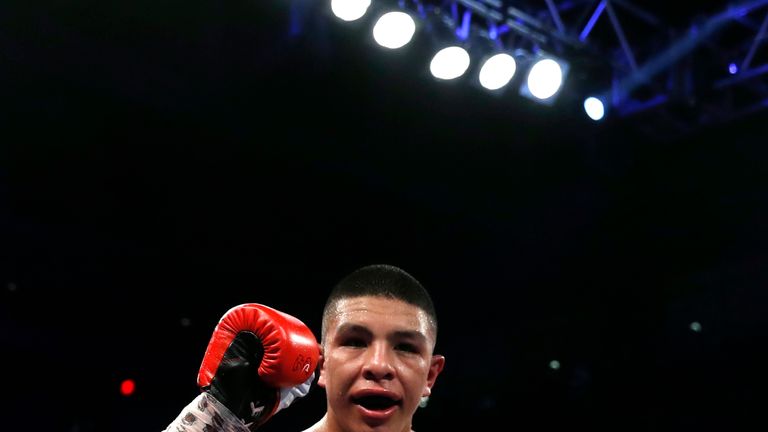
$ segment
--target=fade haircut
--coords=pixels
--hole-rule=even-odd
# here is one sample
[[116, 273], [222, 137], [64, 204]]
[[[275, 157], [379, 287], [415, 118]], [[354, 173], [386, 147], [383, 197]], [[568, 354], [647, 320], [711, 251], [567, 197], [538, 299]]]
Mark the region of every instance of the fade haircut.
[[339, 281], [332, 290], [327, 299], [323, 313], [321, 333], [321, 340], [324, 344], [328, 324], [336, 309], [337, 303], [342, 299], [366, 296], [383, 297], [401, 301], [416, 306], [425, 312], [436, 337], [437, 331], [437, 319], [435, 307], [428, 292], [417, 279], [405, 271], [395, 266], [383, 264], [374, 264], [357, 269]]

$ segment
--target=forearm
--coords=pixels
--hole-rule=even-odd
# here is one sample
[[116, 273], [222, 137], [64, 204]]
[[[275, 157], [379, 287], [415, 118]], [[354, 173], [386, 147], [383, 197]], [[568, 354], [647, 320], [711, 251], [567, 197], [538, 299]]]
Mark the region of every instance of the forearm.
[[240, 419], [239, 419], [223, 405], [208, 393], [203, 392], [184, 408], [174, 421], [163, 432], [250, 432]]

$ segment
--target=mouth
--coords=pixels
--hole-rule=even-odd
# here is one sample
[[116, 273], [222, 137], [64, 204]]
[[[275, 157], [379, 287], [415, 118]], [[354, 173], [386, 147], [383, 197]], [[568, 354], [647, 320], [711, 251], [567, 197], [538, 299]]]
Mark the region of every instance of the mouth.
[[351, 403], [357, 406], [360, 414], [365, 421], [371, 425], [379, 425], [391, 418], [396, 413], [403, 402], [402, 397], [396, 393], [385, 389], [377, 388], [370, 388], [354, 392], [351, 396]]
[[360, 406], [366, 410], [375, 412], [378, 411], [386, 411], [396, 406], [400, 406], [402, 401], [391, 396], [370, 394], [351, 398], [353, 403]]

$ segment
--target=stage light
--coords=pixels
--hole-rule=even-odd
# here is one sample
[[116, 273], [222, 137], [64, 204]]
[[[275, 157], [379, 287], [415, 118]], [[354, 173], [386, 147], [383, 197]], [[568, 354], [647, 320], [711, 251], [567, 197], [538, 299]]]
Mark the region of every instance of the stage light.
[[489, 90], [497, 90], [507, 85], [513, 77], [516, 71], [516, 59], [511, 55], [503, 52], [494, 54], [486, 59], [481, 66], [478, 79], [481, 86]]
[[464, 48], [454, 45], [439, 50], [433, 57], [430, 63], [430, 71], [435, 78], [446, 80], [450, 80], [458, 78], [464, 74], [469, 67], [470, 63], [470, 58], [468, 53]]
[[391, 49], [395, 49], [400, 48], [410, 42], [415, 32], [416, 28], [415, 22], [411, 16], [404, 12], [394, 11], [386, 13], [379, 18], [373, 28], [373, 35], [374, 39], [380, 46]]
[[559, 64], [555, 60], [548, 58], [537, 61], [531, 68], [527, 77], [527, 85], [531, 95], [539, 99], [547, 99], [553, 96], [559, 89], [562, 84], [562, 70]]
[[596, 97], [590, 96], [585, 99], [583, 104], [585, 112], [591, 119], [596, 121], [600, 120], [604, 117], [605, 113], [605, 108], [604, 103], [600, 99]]
[[539, 103], [551, 105], [555, 100], [562, 87], [569, 68], [568, 63], [563, 60], [547, 54], [540, 53], [530, 60], [530, 67], [525, 79], [520, 87], [520, 94]]
[[334, 15], [344, 21], [356, 21], [365, 15], [371, 3], [371, 0], [331, 0], [331, 9]]

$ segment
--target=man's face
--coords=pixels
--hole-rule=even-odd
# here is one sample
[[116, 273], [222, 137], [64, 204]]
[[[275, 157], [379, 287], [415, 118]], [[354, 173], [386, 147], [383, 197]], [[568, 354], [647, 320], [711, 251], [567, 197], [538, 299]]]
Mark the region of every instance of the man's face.
[[340, 300], [336, 308], [336, 314], [330, 317], [325, 337], [323, 357], [318, 384], [326, 390], [328, 401], [328, 419], [342, 430], [348, 432], [378, 431], [383, 432], [405, 432], [411, 430], [411, 420], [422, 396], [428, 396], [435, 379], [444, 366], [444, 357], [432, 355], [435, 335], [426, 314], [417, 307], [404, 302], [383, 297], [365, 296]]

